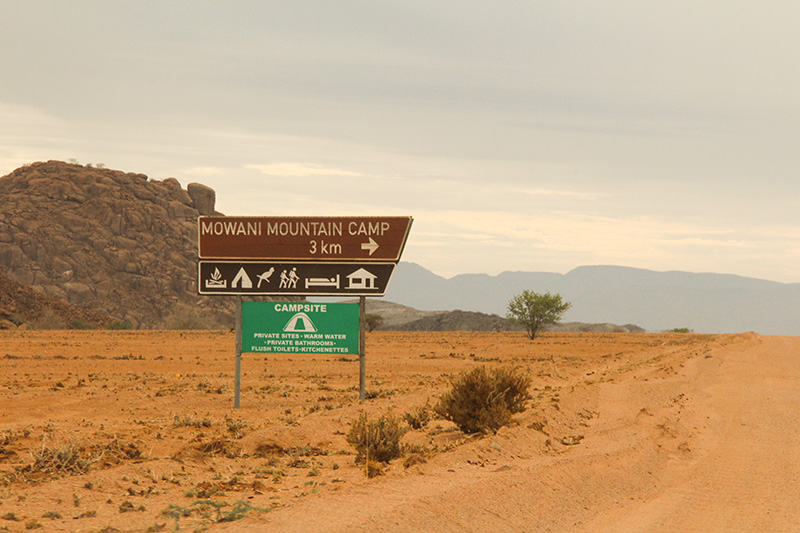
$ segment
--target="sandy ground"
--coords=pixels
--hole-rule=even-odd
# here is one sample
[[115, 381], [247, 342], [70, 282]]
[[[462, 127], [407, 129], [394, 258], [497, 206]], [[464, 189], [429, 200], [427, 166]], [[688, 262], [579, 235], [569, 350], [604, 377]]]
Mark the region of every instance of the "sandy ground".
[[[800, 402], [800, 338], [669, 334], [546, 334], [532, 343], [521, 333], [371, 333], [367, 341], [368, 401], [359, 404], [357, 357], [244, 354], [241, 409], [233, 409], [234, 337], [228, 332], [0, 332], [0, 531], [191, 531], [195, 530], [332, 532], [435, 531], [800, 531], [800, 429], [795, 418]], [[518, 365], [533, 376], [533, 399], [512, 425], [488, 437], [466, 437], [449, 422], [437, 420], [403, 437], [427, 462], [395, 460], [381, 477], [367, 479], [344, 435], [361, 411], [373, 416], [389, 412], [399, 415], [436, 400], [448, 387], [448, 377], [476, 366]]]

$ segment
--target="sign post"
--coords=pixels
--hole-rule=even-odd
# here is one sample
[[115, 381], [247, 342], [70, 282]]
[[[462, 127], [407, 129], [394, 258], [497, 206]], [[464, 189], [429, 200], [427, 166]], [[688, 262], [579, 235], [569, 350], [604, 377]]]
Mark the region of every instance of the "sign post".
[[361, 296], [359, 300], [359, 329], [360, 333], [359, 340], [359, 398], [360, 402], [365, 401], [366, 397], [366, 326], [366, 297]]
[[[359, 400], [366, 400], [366, 296], [383, 296], [405, 245], [413, 219], [401, 216], [364, 217], [233, 217], [215, 216], [198, 218], [198, 292], [202, 295], [236, 295], [236, 350], [234, 406], [240, 408], [241, 352], [294, 353], [359, 353]], [[300, 302], [243, 302], [244, 295], [279, 296], [359, 296], [358, 310], [353, 304], [316, 304]]]
[[241, 375], [242, 332], [242, 297], [238, 296], [236, 304], [235, 319], [236, 341], [235, 370], [234, 407], [238, 409], [240, 405]]

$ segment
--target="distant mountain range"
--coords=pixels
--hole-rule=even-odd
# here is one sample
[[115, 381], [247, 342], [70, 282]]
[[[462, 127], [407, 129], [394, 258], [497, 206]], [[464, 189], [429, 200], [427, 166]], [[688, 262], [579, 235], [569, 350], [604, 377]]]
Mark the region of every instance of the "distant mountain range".
[[661, 272], [618, 266], [582, 266], [565, 274], [538, 272], [504, 272], [496, 276], [484, 274], [463, 274], [448, 279], [437, 275], [414, 263], [401, 262], [396, 269], [384, 299], [421, 310], [459, 310], [504, 315], [509, 299], [525, 290], [558, 293], [573, 305], [562, 320], [591, 323], [637, 324], [649, 331], [661, 331], [676, 328], [688, 328], [699, 333], [734, 333], [748, 331], [773, 335], [800, 335], [800, 283], [788, 284], [725, 274], [695, 273], [675, 271]]

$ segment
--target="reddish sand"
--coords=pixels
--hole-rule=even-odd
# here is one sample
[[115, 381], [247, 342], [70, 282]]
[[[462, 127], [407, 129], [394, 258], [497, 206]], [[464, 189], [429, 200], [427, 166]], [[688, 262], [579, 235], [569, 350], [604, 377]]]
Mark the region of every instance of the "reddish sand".
[[[191, 530], [348, 532], [432, 531], [799, 531], [800, 517], [800, 430], [795, 418], [800, 402], [800, 338], [663, 334], [545, 334], [533, 343], [520, 333], [371, 333], [367, 343], [368, 401], [359, 404], [357, 357], [244, 354], [241, 409], [233, 409], [233, 334], [216, 332], [130, 332], [0, 331], [0, 531], [154, 531]], [[487, 437], [466, 437], [449, 422], [437, 420], [403, 438], [428, 454], [427, 462], [404, 466], [404, 458], [391, 462], [384, 475], [368, 480], [345, 439], [351, 421], [363, 411], [372, 416], [432, 404], [448, 386], [448, 377], [477, 365], [522, 367], [533, 376], [533, 401], [511, 426]], [[84, 461], [53, 463], [54, 453]], [[85, 472], [69, 471], [77, 463]]]

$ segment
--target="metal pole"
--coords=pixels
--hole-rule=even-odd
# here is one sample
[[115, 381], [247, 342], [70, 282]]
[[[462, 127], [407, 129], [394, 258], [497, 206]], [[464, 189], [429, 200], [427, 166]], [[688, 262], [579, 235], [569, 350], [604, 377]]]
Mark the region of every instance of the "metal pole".
[[236, 341], [235, 368], [235, 381], [234, 402], [234, 406], [236, 409], [240, 408], [241, 371], [242, 336], [242, 296], [238, 296], [237, 299], [235, 317]]
[[359, 303], [359, 359], [359, 399], [361, 403], [366, 400], [366, 384], [365, 351], [366, 344], [365, 340], [366, 334], [366, 300], [365, 296], [360, 296]]

